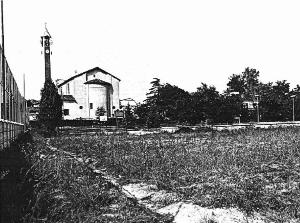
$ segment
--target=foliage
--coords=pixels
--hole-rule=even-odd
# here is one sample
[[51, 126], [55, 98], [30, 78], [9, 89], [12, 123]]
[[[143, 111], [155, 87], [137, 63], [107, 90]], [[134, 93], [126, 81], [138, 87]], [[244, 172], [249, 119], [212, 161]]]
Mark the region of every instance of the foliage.
[[251, 100], [254, 99], [255, 95], [257, 93], [257, 88], [259, 84], [259, 71], [256, 70], [248, 67], [242, 72], [243, 73], [238, 75], [234, 74], [230, 76], [229, 81], [227, 84], [228, 88], [226, 91], [228, 93], [233, 92], [237, 92], [241, 95], [243, 99], [247, 100]]
[[161, 88], [161, 105], [164, 111], [164, 122], [167, 123], [185, 123], [190, 121], [191, 120], [192, 108], [191, 103], [192, 99], [190, 94], [182, 89], [176, 86], [171, 85], [167, 83], [168, 84], [164, 84]]
[[51, 135], [54, 134], [55, 130], [62, 118], [62, 101], [61, 97], [58, 93], [58, 91], [52, 80], [46, 80], [43, 88], [41, 91], [41, 96], [39, 112], [38, 119], [41, 124], [47, 135]]
[[155, 78], [152, 82], [151, 81], [152, 86], [147, 94], [147, 98], [144, 104], [138, 105], [136, 111], [135, 111], [140, 121], [144, 121], [148, 127], [158, 127], [162, 124], [177, 123], [185, 123], [189, 122], [192, 118], [192, 110], [191, 103], [192, 99], [189, 93], [181, 89], [176, 86], [171, 85], [167, 83], [165, 84], [161, 84], [159, 79]]
[[26, 99], [27, 107], [33, 107], [35, 105], [39, 104], [39, 101], [34, 99], [28, 99], [27, 101]]
[[217, 122], [222, 123], [231, 123], [234, 119], [235, 117], [239, 117], [243, 116], [244, 117], [246, 112], [248, 111], [242, 107], [242, 103], [243, 101], [240, 95], [231, 94], [233, 95], [227, 94], [229, 95], [221, 95], [220, 97], [220, 101], [219, 114], [217, 117]]
[[133, 109], [128, 103], [127, 106], [125, 108], [125, 127], [128, 128], [134, 128], [136, 124], [136, 118], [134, 114]]
[[198, 123], [201, 121], [205, 121], [216, 122], [218, 121], [219, 111], [221, 101], [220, 100], [220, 96], [218, 92], [214, 86], [210, 86], [206, 85], [208, 84], [202, 83], [200, 87], [198, 87], [196, 92], [194, 93], [193, 94], [193, 101], [192, 106], [193, 104], [194, 118], [196, 123]]
[[237, 99], [233, 101], [232, 106], [226, 105], [224, 111], [226, 115], [226, 120], [231, 122], [233, 117], [239, 116], [242, 122], [254, 121], [256, 116], [256, 111], [249, 109], [242, 103], [246, 101], [251, 102], [256, 102], [256, 96], [259, 92], [259, 72], [255, 69], [247, 67], [241, 74], [234, 74], [230, 76], [227, 85], [228, 87], [225, 91], [225, 95], [227, 96], [222, 104], [224, 107], [224, 103], [228, 103], [232, 102], [232, 99]]
[[134, 113], [137, 117], [136, 121], [136, 125], [141, 126], [142, 126], [146, 125], [148, 113], [149, 109], [146, 103], [138, 103], [135, 109], [134, 108]]
[[[243, 108], [242, 105], [243, 101], [250, 101], [254, 102], [254, 110], [248, 109], [240, 109], [240, 114], [243, 122], [253, 121], [256, 120], [257, 112], [257, 105], [260, 113], [260, 121], [287, 121], [292, 120], [292, 100], [290, 96], [295, 94], [300, 89], [295, 89], [292, 91], [290, 91], [290, 87], [286, 80], [280, 81], [275, 82], [264, 83], [259, 82], [259, 71], [254, 69], [246, 68], [242, 74], [238, 75], [233, 75], [229, 78], [229, 82], [227, 84], [228, 88], [226, 89], [225, 93], [229, 94], [232, 92], [238, 92], [240, 96], [240, 104], [241, 108]], [[297, 97], [295, 100], [297, 107]], [[257, 98], [258, 99], [258, 106], [257, 104]]]
[[163, 119], [163, 109], [161, 99], [161, 90], [162, 86], [160, 82], [160, 79], [156, 78], [154, 78], [154, 79], [151, 83], [152, 86], [147, 94], [146, 93], [147, 97], [145, 101], [148, 109], [146, 120], [146, 124], [148, 128], [157, 127], [159, 127]]
[[229, 77], [229, 80], [227, 84], [228, 88], [226, 93], [234, 92], [238, 92], [239, 94], [243, 94], [245, 91], [244, 86], [245, 84], [241, 75], [238, 75], [234, 74]]
[[259, 79], [258, 81], [259, 75], [259, 71], [258, 71], [255, 69], [250, 69], [248, 66], [243, 73], [242, 71], [242, 79], [244, 83], [244, 98], [246, 99], [250, 99], [254, 100], [255, 96], [258, 92], [257, 88], [259, 83]]
[[[295, 101], [295, 116], [296, 120], [300, 120], [300, 98], [297, 96], [300, 89], [299, 85], [291, 91], [289, 84], [285, 80], [274, 83], [263, 83], [259, 81], [260, 72], [255, 69], [247, 67], [241, 74], [234, 74], [230, 76], [227, 85], [227, 89], [221, 95], [214, 86], [209, 86], [203, 82], [196, 92], [189, 93], [178, 87], [168, 83], [162, 84], [158, 78], [154, 78], [150, 85], [152, 85], [147, 94], [147, 98], [143, 103], [138, 105], [133, 113], [137, 116], [136, 124], [141, 125], [145, 125], [148, 127], [158, 127], [163, 124], [198, 124], [203, 122], [212, 123], [232, 123], [235, 117], [239, 117], [242, 122], [256, 121], [259, 110], [260, 121], [287, 121], [292, 120], [292, 102]], [[297, 95], [293, 100], [289, 97], [293, 95]]]
[[290, 97], [289, 82], [288, 84], [285, 80], [283, 81], [278, 81], [274, 84], [270, 83], [266, 84], [261, 84], [260, 87], [260, 102], [259, 104], [261, 112], [261, 116], [264, 121], [287, 121], [292, 119], [292, 100]]
[[100, 116], [104, 116], [106, 112], [105, 108], [102, 106], [101, 107], [97, 107], [95, 114], [95, 116], [98, 118], [96, 119], [100, 119]]
[[153, 78], [153, 81], [150, 82], [151, 86], [152, 85], [147, 94], [146, 103], [147, 104], [153, 107], [156, 107], [160, 105], [160, 91], [162, 86], [160, 82], [160, 79], [157, 78]]

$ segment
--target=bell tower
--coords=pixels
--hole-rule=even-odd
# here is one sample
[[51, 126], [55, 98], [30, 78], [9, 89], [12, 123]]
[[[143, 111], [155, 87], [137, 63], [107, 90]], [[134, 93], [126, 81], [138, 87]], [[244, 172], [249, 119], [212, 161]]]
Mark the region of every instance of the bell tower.
[[50, 45], [52, 44], [51, 36], [45, 24], [45, 31], [43, 36], [41, 36], [41, 44], [43, 48], [45, 64], [45, 81], [47, 80], [51, 80], [51, 67], [50, 56], [52, 53], [50, 49]]

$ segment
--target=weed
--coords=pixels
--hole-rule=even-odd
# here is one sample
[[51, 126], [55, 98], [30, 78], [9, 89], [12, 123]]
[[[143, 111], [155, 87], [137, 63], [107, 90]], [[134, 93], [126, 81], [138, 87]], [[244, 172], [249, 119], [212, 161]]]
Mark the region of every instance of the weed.
[[99, 136], [59, 137], [51, 139], [51, 144], [64, 150], [74, 152], [84, 156], [96, 158], [99, 166], [113, 172], [116, 176], [121, 175], [126, 182], [139, 180], [144, 181], [155, 182], [159, 188], [178, 192], [185, 199], [192, 200], [199, 205], [211, 207], [237, 207], [251, 214], [254, 210], [263, 213], [274, 213], [279, 219], [292, 218], [299, 215], [300, 203], [299, 185], [300, 181], [300, 149], [299, 129], [295, 128], [286, 129], [255, 130], [247, 130], [223, 133], [219, 132], [209, 133], [161, 134], [138, 136], [121, 135], [113, 136]]

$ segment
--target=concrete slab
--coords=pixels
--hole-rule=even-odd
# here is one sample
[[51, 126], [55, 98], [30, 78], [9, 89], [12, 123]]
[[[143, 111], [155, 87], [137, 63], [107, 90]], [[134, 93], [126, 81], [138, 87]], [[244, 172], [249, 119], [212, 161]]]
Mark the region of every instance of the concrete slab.
[[252, 217], [246, 217], [243, 213], [238, 210], [233, 208], [229, 209], [220, 209], [222, 208], [211, 209], [198, 206], [191, 203], [178, 202], [178, 203], [173, 204], [160, 209], [157, 212], [161, 214], [170, 214], [175, 216], [174, 221], [176, 223], [196, 223], [203, 222], [226, 223], [262, 223], [264, 222], [261, 217], [257, 215]]
[[129, 184], [122, 187], [125, 191], [139, 200], [139, 202], [144, 204], [144, 205], [160, 214], [169, 214], [175, 216], [174, 221], [176, 223], [193, 223], [206, 222], [210, 221], [216, 223], [230, 223], [234, 222], [245, 223], [263, 223], [262, 217], [257, 214], [253, 217], [248, 217], [242, 212], [237, 209], [233, 208], [228, 209], [216, 208], [207, 208], [196, 205], [191, 203], [185, 202], [177, 202], [181, 199], [174, 193], [172, 193], [162, 190], [158, 190], [157, 185], [151, 185], [144, 183], [139, 183], [137, 184]]

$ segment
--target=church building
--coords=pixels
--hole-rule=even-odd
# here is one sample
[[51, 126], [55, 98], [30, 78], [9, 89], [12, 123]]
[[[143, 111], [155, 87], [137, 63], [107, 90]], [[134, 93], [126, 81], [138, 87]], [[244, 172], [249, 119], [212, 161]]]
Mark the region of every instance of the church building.
[[119, 85], [120, 79], [113, 75], [98, 67], [95, 67], [91, 69], [75, 75], [66, 80], [59, 79], [55, 81], [60, 95], [62, 96], [63, 102], [63, 119], [97, 119], [96, 111], [98, 107], [105, 111], [104, 119], [114, 117], [114, 111], [119, 109], [120, 104], [119, 97]]

